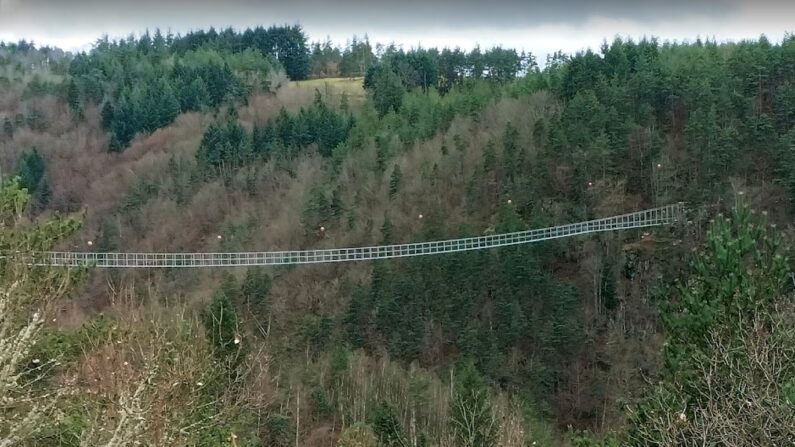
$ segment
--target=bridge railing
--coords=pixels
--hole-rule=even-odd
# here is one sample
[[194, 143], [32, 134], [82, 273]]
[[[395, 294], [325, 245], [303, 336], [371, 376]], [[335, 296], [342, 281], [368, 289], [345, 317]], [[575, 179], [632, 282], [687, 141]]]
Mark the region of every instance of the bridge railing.
[[211, 253], [111, 253], [50, 251], [30, 254], [32, 263], [39, 265], [66, 266], [91, 266], [103, 268], [169, 268], [247, 266], [267, 266], [361, 261], [451, 253], [530, 243], [584, 234], [673, 224], [681, 220], [684, 213], [684, 204], [679, 203], [671, 205], [611, 217], [552, 227], [515, 232], [446, 240], [378, 246], [325, 249], [282, 251]]

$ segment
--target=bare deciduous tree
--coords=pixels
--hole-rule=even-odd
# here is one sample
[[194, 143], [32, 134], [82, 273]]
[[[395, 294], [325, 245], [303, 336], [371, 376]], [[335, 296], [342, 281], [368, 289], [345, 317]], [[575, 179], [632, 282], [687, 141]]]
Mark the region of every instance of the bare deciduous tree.
[[696, 408], [688, 408], [684, 401], [673, 399], [670, 393], [655, 392], [653, 406], [660, 410], [643, 425], [636, 428], [633, 441], [643, 445], [709, 446], [795, 445], [795, 329], [791, 312], [784, 312], [775, 318], [769, 331], [761, 324], [755, 325], [756, 329], [746, 330], [733, 342], [717, 332], [710, 333], [709, 354], [695, 360], [697, 383], [673, 383], [679, 396], [685, 395], [683, 388], [696, 392], [699, 401], [706, 403]]

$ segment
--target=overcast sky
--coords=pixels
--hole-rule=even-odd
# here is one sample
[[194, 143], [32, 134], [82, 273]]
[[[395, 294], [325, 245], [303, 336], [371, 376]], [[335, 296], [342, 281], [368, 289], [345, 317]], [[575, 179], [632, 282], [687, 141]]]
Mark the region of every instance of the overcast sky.
[[179, 32], [213, 26], [242, 28], [259, 25], [300, 23], [312, 40], [323, 40], [328, 36], [335, 42], [344, 44], [350, 36], [368, 34], [371, 42], [396, 43], [405, 46], [458, 46], [468, 49], [478, 44], [484, 47], [499, 45], [530, 51], [541, 57], [559, 49], [570, 52], [589, 47], [596, 49], [604, 39], [610, 40], [617, 35], [637, 38], [651, 34], [665, 40], [694, 40], [697, 36], [715, 38], [720, 41], [759, 37], [763, 33], [773, 40], [779, 40], [786, 32], [795, 30], [795, 3], [782, 0], [614, 0], [600, 1], [578, 0], [539, 1], [529, 0], [403, 0], [397, 1], [375, 0], [135, 0], [0, 0], [0, 40], [14, 41], [22, 38], [71, 50], [86, 48], [104, 33], [114, 38], [157, 28]]

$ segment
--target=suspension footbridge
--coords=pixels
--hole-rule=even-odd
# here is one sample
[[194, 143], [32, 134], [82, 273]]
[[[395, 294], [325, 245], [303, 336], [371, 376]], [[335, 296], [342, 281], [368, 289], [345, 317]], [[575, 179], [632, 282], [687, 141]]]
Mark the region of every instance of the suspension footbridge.
[[524, 244], [594, 233], [668, 225], [681, 221], [684, 215], [684, 203], [679, 203], [616, 216], [551, 227], [499, 234], [493, 234], [466, 238], [402, 244], [360, 247], [284, 251], [196, 253], [123, 253], [74, 252], [52, 251], [27, 254], [33, 264], [68, 267], [87, 266], [101, 268], [186, 268], [252, 266], [270, 266], [346, 262], [433, 255], [485, 249]]

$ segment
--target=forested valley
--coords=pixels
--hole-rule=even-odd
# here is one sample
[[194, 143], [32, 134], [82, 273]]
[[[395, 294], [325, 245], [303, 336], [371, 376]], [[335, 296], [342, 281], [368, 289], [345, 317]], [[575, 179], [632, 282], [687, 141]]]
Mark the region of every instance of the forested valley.
[[[724, 43], [698, 39], [688, 43], [619, 39], [576, 54], [555, 53], [540, 64], [533, 55], [506, 48], [402, 48], [355, 37], [344, 47], [309, 40], [298, 25], [206, 31], [176, 35], [155, 32], [120, 40], [100, 39], [89, 52], [74, 54], [28, 42], [0, 43], [0, 395], [0, 446], [167, 445], [228, 446], [528, 446], [795, 445], [795, 325], [791, 228], [795, 190], [795, 37]], [[30, 265], [20, 253], [42, 250], [114, 252], [228, 252], [369, 246], [510, 232], [610, 216], [685, 201], [688, 215], [678, 225], [589, 235], [495, 249], [379, 261], [265, 268], [177, 269], [68, 269]]]

